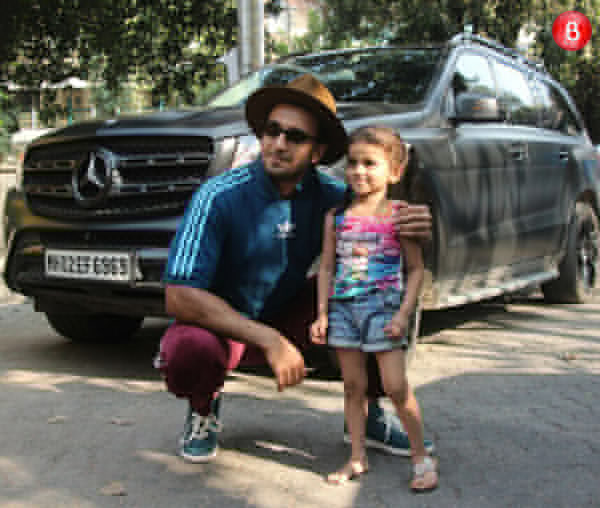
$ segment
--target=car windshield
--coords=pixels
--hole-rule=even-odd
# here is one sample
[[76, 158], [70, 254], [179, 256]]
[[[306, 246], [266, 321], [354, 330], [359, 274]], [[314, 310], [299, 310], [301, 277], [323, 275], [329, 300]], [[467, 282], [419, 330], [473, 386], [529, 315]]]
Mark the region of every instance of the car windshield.
[[424, 98], [435, 71], [441, 53], [440, 49], [411, 49], [390, 47], [332, 52], [312, 55], [291, 57], [283, 63], [267, 67], [249, 75], [225, 90], [207, 104], [213, 107], [229, 107], [242, 105], [250, 94], [262, 86], [278, 84], [283, 84], [307, 72], [311, 72], [329, 88], [338, 102], [376, 102], [409, 104], [421, 102]]
[[263, 68], [246, 76], [236, 83], [226, 89], [208, 102], [208, 106], [217, 107], [233, 107], [242, 105], [251, 94], [259, 88], [266, 85], [279, 85], [284, 84], [301, 75], [311, 71], [310, 70], [291, 65], [278, 65]]

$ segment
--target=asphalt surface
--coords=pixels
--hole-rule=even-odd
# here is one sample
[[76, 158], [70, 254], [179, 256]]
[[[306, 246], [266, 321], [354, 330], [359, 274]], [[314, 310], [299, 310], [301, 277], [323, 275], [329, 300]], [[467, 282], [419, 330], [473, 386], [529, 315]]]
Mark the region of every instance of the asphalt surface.
[[408, 490], [409, 460], [370, 451], [370, 471], [363, 479], [341, 487], [327, 485], [322, 478], [345, 461], [349, 449], [342, 441], [343, 407], [341, 382], [314, 373], [303, 385], [278, 394], [270, 376], [253, 373], [234, 373], [226, 383], [220, 453], [212, 464], [186, 464], [174, 454], [187, 405], [167, 393], [150, 364], [165, 322], [151, 320], [133, 341], [113, 346], [73, 344], [56, 335], [30, 305], [4, 290], [0, 313], [0, 508], [27, 507], [334, 507], [569, 507], [600, 506], [600, 488], [597, 476], [600, 469], [600, 295], [589, 305], [547, 307], [536, 297], [502, 305], [475, 305], [449, 311], [425, 313], [424, 337], [410, 366], [410, 378], [424, 412], [427, 437], [434, 439], [441, 465], [439, 489], [431, 494], [415, 495]]

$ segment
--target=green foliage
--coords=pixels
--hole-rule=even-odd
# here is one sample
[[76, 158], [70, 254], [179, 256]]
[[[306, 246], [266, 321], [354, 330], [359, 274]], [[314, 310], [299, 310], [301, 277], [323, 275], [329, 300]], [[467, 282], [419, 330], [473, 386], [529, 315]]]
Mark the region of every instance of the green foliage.
[[339, 47], [350, 44], [355, 41], [380, 41], [385, 39], [400, 43], [429, 42], [433, 43], [446, 41], [453, 35], [462, 31], [466, 25], [471, 25], [475, 33], [483, 34], [512, 46], [517, 38], [521, 26], [527, 22], [535, 0], [509, 0], [493, 2], [480, 0], [446, 0], [438, 2], [424, 2], [420, 0], [327, 0], [324, 10], [325, 24], [324, 36], [329, 47]]
[[283, 6], [281, 0], [264, 0], [264, 13], [266, 17], [266, 15], [277, 16], [282, 12]]
[[10, 149], [10, 140], [11, 136], [18, 128], [17, 118], [13, 107], [10, 101], [9, 96], [4, 90], [0, 89], [0, 157]]
[[[99, 93], [108, 112], [115, 112], [120, 97], [127, 93], [121, 85], [133, 77], [163, 101], [192, 103], [204, 100], [206, 84], [222, 80], [222, 72], [214, 60], [235, 46], [237, 24], [235, 0], [148, 0], [141, 2], [134, 0], [4, 0], [0, 26], [0, 82], [7, 80], [26, 86], [38, 86], [44, 81], [57, 82], [71, 76], [105, 83]], [[320, 16], [312, 15], [308, 34], [293, 41], [294, 51], [313, 51], [322, 48], [338, 48], [357, 44], [442, 42], [471, 24], [474, 32], [497, 40], [509, 46], [515, 46], [521, 27], [528, 26], [537, 35], [533, 54], [542, 59], [550, 72], [567, 87], [575, 99], [594, 140], [600, 142], [600, 76], [598, 65], [600, 61], [600, 0], [571, 2], [567, 0], [442, 0], [436, 3], [420, 0], [322, 0]], [[578, 8], [592, 20], [592, 43], [582, 52], [567, 52], [559, 48], [552, 39], [552, 23], [559, 13]], [[285, 42], [277, 43], [267, 33], [265, 53], [268, 59], [286, 54], [290, 51]], [[282, 7], [280, 0], [265, 0], [265, 11], [276, 15]]]
[[312, 9], [308, 15], [308, 32], [303, 36], [295, 38], [294, 43], [295, 52], [314, 52], [319, 50], [324, 29], [324, 25], [320, 15]]
[[326, 47], [337, 48], [350, 45], [356, 40], [367, 40], [373, 37], [385, 24], [386, 15], [389, 11], [391, 1], [384, 0], [380, 2], [376, 0], [327, 0], [323, 9], [324, 23], [324, 42]]
[[38, 86], [44, 81], [57, 82], [74, 75], [88, 80], [101, 80], [105, 88], [118, 95], [123, 83], [133, 77], [167, 98], [176, 93], [189, 102], [193, 102], [196, 85], [204, 86], [219, 74], [214, 60], [235, 45], [237, 21], [234, 0], [213, 0], [209, 2], [192, 0], [147, 0], [141, 3], [134, 0], [3, 0], [4, 15], [0, 22], [0, 80], [9, 80], [23, 85]]
[[274, 38], [271, 34], [265, 32], [265, 58], [266, 62], [270, 62], [276, 60], [281, 57], [290, 54], [289, 45], [284, 41], [279, 41]]
[[[293, 38], [292, 45], [294, 54], [303, 53], [315, 52], [321, 49], [321, 45], [324, 29], [323, 20], [319, 12], [311, 9], [308, 14], [308, 30], [305, 35]], [[287, 42], [282, 40], [277, 40], [269, 33], [265, 31], [265, 56], [267, 61], [272, 61], [287, 55], [291, 52]]]

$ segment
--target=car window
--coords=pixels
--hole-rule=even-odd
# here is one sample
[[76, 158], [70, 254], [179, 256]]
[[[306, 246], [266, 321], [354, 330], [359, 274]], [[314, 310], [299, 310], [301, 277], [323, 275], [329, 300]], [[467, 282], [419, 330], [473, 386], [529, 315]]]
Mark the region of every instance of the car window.
[[209, 107], [229, 107], [242, 104], [250, 94], [261, 86], [261, 75], [257, 72], [239, 81], [228, 88], [211, 100], [208, 104]]
[[317, 55], [291, 57], [280, 64], [273, 65], [250, 74], [222, 92], [207, 104], [211, 107], [232, 107], [244, 104], [249, 95], [264, 85], [284, 84], [306, 72], [312, 73], [328, 87], [338, 102], [344, 101], [377, 102], [405, 104], [411, 104], [423, 101], [435, 74], [441, 53], [438, 48], [418, 49], [385, 47], [361, 50], [324, 53]]
[[511, 66], [495, 60], [493, 64], [498, 92], [498, 98], [500, 106], [511, 123], [525, 125], [536, 125], [537, 121], [537, 114], [536, 107], [531, 89], [528, 80], [523, 72]]
[[538, 111], [538, 125], [543, 128], [553, 130], [558, 130], [560, 121], [560, 109], [551, 93], [549, 85], [541, 80], [535, 80], [533, 89], [536, 103], [536, 108]]
[[439, 49], [391, 48], [374, 48], [357, 51], [324, 54], [295, 58], [294, 63], [315, 72], [326, 84], [338, 101], [362, 101], [407, 104], [422, 102], [429, 88], [441, 54]]
[[307, 72], [308, 70], [289, 66], [277, 66], [275, 67], [267, 67], [248, 75], [209, 101], [208, 106], [213, 107], [232, 107], [242, 105], [251, 94], [259, 88], [266, 85], [277, 85], [284, 84], [301, 75]]
[[574, 136], [579, 135], [582, 129], [581, 127], [563, 94], [554, 86], [550, 84], [550, 94], [554, 103], [555, 102], [558, 113], [558, 121], [556, 128], [565, 134]]
[[466, 92], [477, 93], [488, 96], [495, 97], [495, 85], [492, 73], [487, 59], [481, 55], [469, 54], [463, 54], [458, 58], [452, 82], [452, 86], [455, 96], [462, 92]]
[[537, 79], [534, 87], [536, 99], [536, 105], [539, 112], [538, 117], [538, 123], [542, 128], [559, 131], [569, 135], [576, 135], [580, 133], [581, 129], [578, 121], [561, 92], [551, 84]]

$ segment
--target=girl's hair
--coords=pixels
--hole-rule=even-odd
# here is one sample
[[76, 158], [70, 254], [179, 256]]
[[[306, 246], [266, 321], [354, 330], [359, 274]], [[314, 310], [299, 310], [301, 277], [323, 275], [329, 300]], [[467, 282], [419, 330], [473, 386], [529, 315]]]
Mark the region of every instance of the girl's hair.
[[[361, 142], [381, 147], [387, 154], [393, 175], [395, 181], [399, 181], [409, 161], [409, 155], [407, 147], [400, 135], [392, 128], [385, 126], [373, 125], [375, 126], [365, 126], [356, 130], [349, 136], [348, 147], [355, 143]], [[335, 215], [341, 215], [348, 207], [352, 201], [353, 195], [350, 186], [348, 186], [345, 193], [342, 204], [335, 210]]]

